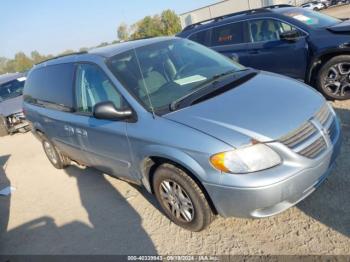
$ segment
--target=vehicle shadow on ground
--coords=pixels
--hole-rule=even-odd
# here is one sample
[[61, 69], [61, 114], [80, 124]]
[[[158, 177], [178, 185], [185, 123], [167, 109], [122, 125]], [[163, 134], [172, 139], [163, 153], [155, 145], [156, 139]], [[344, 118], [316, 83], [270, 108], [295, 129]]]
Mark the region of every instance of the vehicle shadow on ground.
[[[22, 254], [144, 254], [156, 254], [157, 252], [152, 241], [141, 225], [142, 221], [140, 216], [130, 205], [127, 201], [106, 179], [99, 171], [90, 168], [80, 169], [74, 166], [66, 168], [66, 173], [71, 177], [75, 178], [78, 186], [81, 202], [87, 213], [90, 224], [79, 221], [75, 221], [58, 227], [51, 217], [42, 217], [26, 224], [20, 226], [6, 233], [1, 241], [3, 248], [0, 247], [0, 254]], [[60, 205], [60, 203], [52, 203], [52, 205]]]
[[338, 115], [342, 121], [343, 141], [340, 155], [337, 160], [336, 167], [325, 183], [306, 199], [299, 204], [298, 207], [301, 211], [329, 227], [350, 238], [350, 111], [343, 109], [336, 109]]
[[[9, 216], [10, 202], [11, 195], [7, 196], [1, 196], [0, 194], [0, 238], [6, 231], [8, 224], [9, 220]], [[4, 156], [0, 156], [0, 190], [10, 186], [10, 182], [6, 175], [5, 168], [5, 166], [7, 162], [10, 157], [10, 155], [2, 155]]]

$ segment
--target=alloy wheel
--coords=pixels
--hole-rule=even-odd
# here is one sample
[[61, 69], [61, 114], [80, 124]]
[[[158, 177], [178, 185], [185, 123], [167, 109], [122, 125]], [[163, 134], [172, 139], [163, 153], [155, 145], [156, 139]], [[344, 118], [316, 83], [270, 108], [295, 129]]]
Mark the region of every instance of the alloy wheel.
[[161, 200], [163, 204], [170, 212], [174, 217], [182, 222], [191, 222], [194, 218], [194, 207], [192, 202], [190, 198], [184, 189], [180, 185], [175, 182], [171, 180], [165, 180], [160, 183], [159, 189]]
[[58, 161], [56, 155], [52, 146], [48, 141], [45, 141], [44, 144], [44, 148], [46, 153], [48, 157], [51, 161], [53, 164], [57, 164]]
[[327, 73], [324, 79], [324, 86], [329, 93], [334, 96], [341, 97], [342, 97], [350, 95], [350, 63], [346, 62], [342, 63], [340, 63], [336, 64], [329, 68]]

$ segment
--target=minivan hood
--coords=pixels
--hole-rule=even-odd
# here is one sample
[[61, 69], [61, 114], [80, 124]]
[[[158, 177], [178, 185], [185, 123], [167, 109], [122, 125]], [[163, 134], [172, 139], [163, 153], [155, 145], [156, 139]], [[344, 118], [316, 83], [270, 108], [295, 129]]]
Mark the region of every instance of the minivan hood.
[[346, 32], [350, 33], [350, 20], [345, 20], [347, 21], [344, 21], [335, 25], [328, 27], [328, 31], [329, 30], [336, 33], [342, 33]]
[[15, 113], [22, 112], [22, 110], [23, 96], [18, 96], [4, 101], [0, 101], [0, 115], [2, 115], [6, 117]]
[[222, 94], [202, 102], [168, 114], [163, 117], [194, 128], [219, 139], [234, 147], [238, 147], [243, 145], [249, 143], [252, 138], [264, 142], [276, 140], [296, 129], [312, 117], [321, 107], [325, 103], [325, 99], [317, 92], [313, 89], [298, 81], [282, 76], [265, 72], [261, 72], [256, 76], [243, 84]]

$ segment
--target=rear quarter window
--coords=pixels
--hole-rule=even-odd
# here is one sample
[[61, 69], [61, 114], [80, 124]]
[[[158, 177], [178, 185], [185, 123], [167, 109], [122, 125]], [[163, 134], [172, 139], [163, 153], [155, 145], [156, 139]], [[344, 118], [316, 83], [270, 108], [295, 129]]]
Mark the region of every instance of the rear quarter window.
[[24, 94], [24, 100], [30, 103], [39, 104], [41, 103], [54, 105], [68, 109], [72, 109], [74, 104], [73, 95], [73, 87], [74, 65], [70, 63], [68, 64], [63, 64], [53, 65], [37, 69], [32, 71], [29, 75], [25, 85]]
[[238, 44], [245, 43], [244, 30], [244, 23], [240, 22], [235, 22], [237, 23], [233, 23], [213, 28], [212, 31], [212, 46], [220, 46], [225, 45]]

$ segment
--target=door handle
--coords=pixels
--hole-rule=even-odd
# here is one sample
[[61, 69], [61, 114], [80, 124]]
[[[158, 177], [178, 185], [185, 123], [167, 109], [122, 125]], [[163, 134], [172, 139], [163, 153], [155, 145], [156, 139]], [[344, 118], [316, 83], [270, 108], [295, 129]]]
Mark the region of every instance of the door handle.
[[239, 62], [239, 58], [238, 54], [234, 53], [231, 53], [229, 56], [229, 58], [236, 62]]
[[64, 125], [64, 129], [65, 131], [69, 136], [73, 136], [75, 132], [74, 133], [74, 128], [70, 126], [66, 125]]
[[87, 131], [83, 129], [78, 128], [77, 127], [75, 131], [77, 135], [87, 137]]
[[261, 52], [258, 50], [252, 50], [248, 51], [248, 54], [258, 54]]

